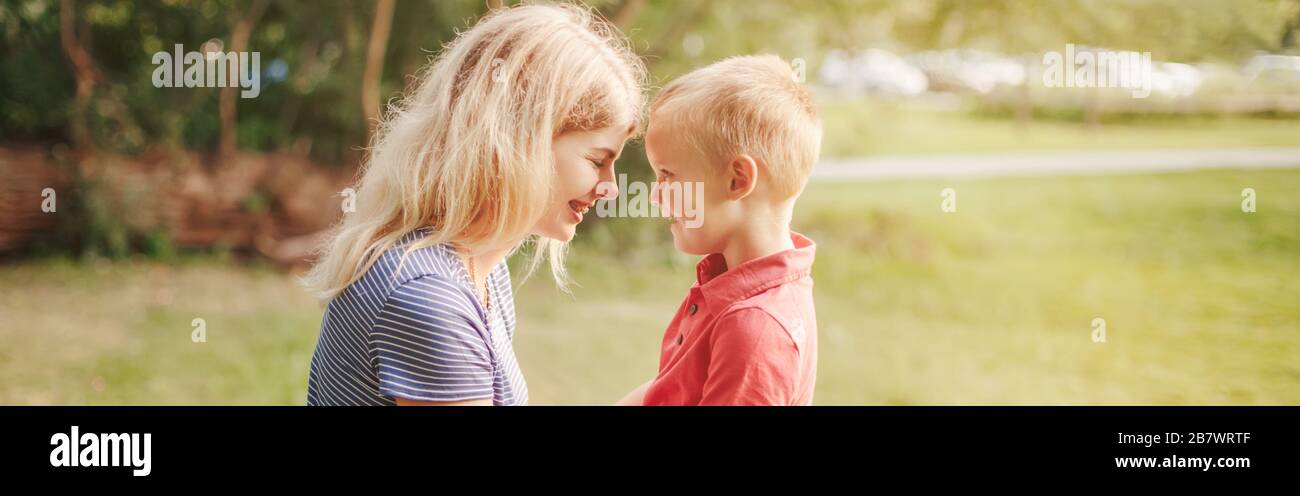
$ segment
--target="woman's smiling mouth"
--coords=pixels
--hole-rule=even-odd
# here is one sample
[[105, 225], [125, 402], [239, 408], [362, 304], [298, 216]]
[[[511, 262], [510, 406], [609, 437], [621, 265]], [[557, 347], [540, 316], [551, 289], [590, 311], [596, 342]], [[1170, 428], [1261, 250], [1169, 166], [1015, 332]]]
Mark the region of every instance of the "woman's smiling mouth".
[[579, 201], [580, 200], [571, 200], [568, 205], [576, 222], [580, 223], [583, 219], [584, 214], [590, 209], [592, 203]]

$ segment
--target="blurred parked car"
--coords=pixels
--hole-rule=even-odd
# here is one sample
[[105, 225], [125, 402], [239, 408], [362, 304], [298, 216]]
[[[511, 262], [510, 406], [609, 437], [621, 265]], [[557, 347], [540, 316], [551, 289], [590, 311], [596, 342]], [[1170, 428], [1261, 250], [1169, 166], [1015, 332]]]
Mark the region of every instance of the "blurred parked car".
[[1247, 90], [1263, 93], [1278, 93], [1293, 94], [1300, 93], [1300, 56], [1272, 54], [1256, 54], [1244, 66], [1242, 70]]
[[931, 89], [959, 92], [972, 92], [986, 95], [999, 85], [1018, 86], [1024, 84], [1026, 77], [1025, 67], [1020, 60], [997, 53], [967, 49], [946, 50], [922, 52], [909, 56], [907, 60], [921, 69], [931, 82]]
[[880, 49], [869, 49], [855, 56], [844, 50], [835, 50], [828, 54], [822, 64], [819, 76], [821, 83], [829, 87], [843, 89], [851, 91], [890, 95], [912, 96], [924, 93], [929, 88], [929, 81], [924, 73], [904, 59], [888, 51]]

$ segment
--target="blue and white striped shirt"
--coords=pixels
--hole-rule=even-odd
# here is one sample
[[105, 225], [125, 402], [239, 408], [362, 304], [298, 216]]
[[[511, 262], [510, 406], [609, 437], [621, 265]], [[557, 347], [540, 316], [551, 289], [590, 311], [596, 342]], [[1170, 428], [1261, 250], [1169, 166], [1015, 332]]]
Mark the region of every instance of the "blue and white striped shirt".
[[414, 249], [400, 263], [406, 245], [428, 235], [424, 230], [408, 233], [361, 277], [328, 303], [309, 373], [307, 405], [395, 405], [395, 397], [426, 401], [457, 401], [491, 398], [494, 405], [526, 405], [529, 393], [512, 348], [516, 322], [509, 270], [504, 260], [488, 274], [489, 313], [475, 296], [464, 264], [451, 247], [443, 245]]

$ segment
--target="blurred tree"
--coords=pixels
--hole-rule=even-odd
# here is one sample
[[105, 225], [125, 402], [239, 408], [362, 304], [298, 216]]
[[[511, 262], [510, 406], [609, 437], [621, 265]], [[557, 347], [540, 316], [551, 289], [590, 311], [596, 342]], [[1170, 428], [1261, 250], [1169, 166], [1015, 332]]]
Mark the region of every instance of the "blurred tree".
[[391, 29], [394, 7], [394, 0], [378, 0], [375, 11], [370, 31], [369, 41], [367, 45], [365, 68], [361, 88], [361, 98], [363, 113], [367, 127], [367, 140], [378, 122], [380, 110], [379, 91], [379, 81], [384, 63], [385, 54]]
[[[189, 173], [201, 194], [218, 186], [234, 197], [164, 211], [208, 212], [197, 220], [158, 222], [189, 229], [173, 236], [198, 243], [224, 239], [230, 226], [244, 226], [250, 215], [267, 225], [269, 216], [287, 220], [271, 229], [243, 233], [240, 239], [268, 239], [272, 250], [280, 236], [299, 236], [323, 221], [307, 220], [312, 198], [329, 193], [361, 164], [374, 122], [383, 117], [387, 102], [409, 88], [443, 45], [489, 10], [515, 4], [517, 0], [9, 0], [0, 4], [0, 147], [30, 147], [24, 158], [67, 148], [98, 153], [105, 159], [82, 161], [115, 170], [111, 176], [149, 178], [151, 186], [175, 179], [152, 169], [175, 168], [177, 178]], [[810, 74], [829, 49], [887, 48], [899, 52], [954, 48], [986, 49], [1012, 54], [1060, 49], [1064, 43], [1153, 52], [1154, 59], [1187, 62], [1214, 60], [1238, 62], [1258, 51], [1300, 50], [1300, 0], [826, 0], [815, 2], [788, 0], [588, 0], [584, 3], [621, 28], [647, 63], [655, 86], [694, 68], [731, 55], [766, 52], [801, 60]], [[156, 52], [199, 51], [205, 43], [220, 44], [224, 51], [255, 51], [261, 53], [261, 94], [254, 99], [238, 99], [237, 88], [159, 88], [150, 83]], [[119, 210], [87, 206], [86, 212], [101, 215], [80, 225], [63, 226], [65, 232], [100, 231], [114, 251], [125, 245], [128, 231], [110, 225]], [[225, 167], [197, 167], [215, 157], [222, 163], [241, 159], [260, 175], [237, 186]], [[618, 166], [636, 179], [649, 179], [639, 144], [633, 143]], [[290, 199], [313, 169], [328, 172], [304, 198]], [[129, 236], [154, 235], [137, 229]]]
[[[237, 116], [236, 99], [238, 88], [234, 85], [226, 85], [220, 92], [220, 113], [221, 129], [219, 150], [223, 163], [228, 161], [233, 156], [237, 143], [237, 135], [236, 124]], [[247, 51], [249, 38], [254, 27], [261, 18], [269, 4], [269, 0], [254, 0], [247, 8], [242, 10], [233, 9], [233, 28], [231, 36], [230, 51], [238, 54]], [[239, 75], [238, 71], [243, 69], [236, 63], [231, 81], [239, 81]]]
[[[0, 141], [67, 142], [133, 154], [157, 146], [229, 154], [233, 149], [294, 151], [324, 163], [356, 164], [374, 120], [383, 114], [385, 103], [409, 86], [415, 74], [455, 33], [492, 8], [516, 3], [512, 0], [325, 0], [310, 2], [279, 0], [14, 0], [0, 5]], [[719, 1], [591, 0], [587, 4], [621, 27], [646, 60], [657, 83], [719, 58], [740, 53], [769, 52], [806, 61], [810, 73], [828, 49], [882, 47], [904, 52], [940, 48], [982, 48], [1015, 54], [1059, 48], [1065, 43], [1151, 51], [1156, 59], [1191, 62], [1216, 59], [1238, 61], [1258, 50], [1294, 50], [1300, 22], [1300, 0], [931, 0]], [[262, 53], [263, 93], [256, 99], [240, 100], [232, 88], [154, 88], [149, 82], [152, 54], [181, 44], [190, 51], [215, 38], [228, 50], [252, 50]], [[50, 53], [60, 53], [66, 64], [47, 64]]]
[[84, 154], [93, 153], [94, 149], [88, 114], [93, 104], [133, 141], [139, 140], [139, 133], [125, 108], [117, 97], [120, 92], [109, 91], [96, 94], [96, 89], [105, 87], [107, 82], [104, 75], [98, 68], [89, 48], [93, 46], [91, 23], [78, 15], [76, 2], [72, 0], [62, 0], [59, 7], [60, 43], [76, 84], [69, 122], [69, 137], [78, 151]]

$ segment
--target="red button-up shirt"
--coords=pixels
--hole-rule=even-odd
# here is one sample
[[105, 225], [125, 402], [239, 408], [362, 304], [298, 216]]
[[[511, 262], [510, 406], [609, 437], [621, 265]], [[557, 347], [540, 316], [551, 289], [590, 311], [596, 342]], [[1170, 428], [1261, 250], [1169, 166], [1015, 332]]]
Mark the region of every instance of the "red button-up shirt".
[[697, 281], [667, 328], [662, 344], [659, 373], [644, 397], [644, 405], [810, 405], [813, 399], [817, 359], [817, 333], [811, 272], [816, 247], [812, 240], [792, 232], [794, 248], [756, 259], [728, 269], [721, 254], [708, 255], [697, 265]]

